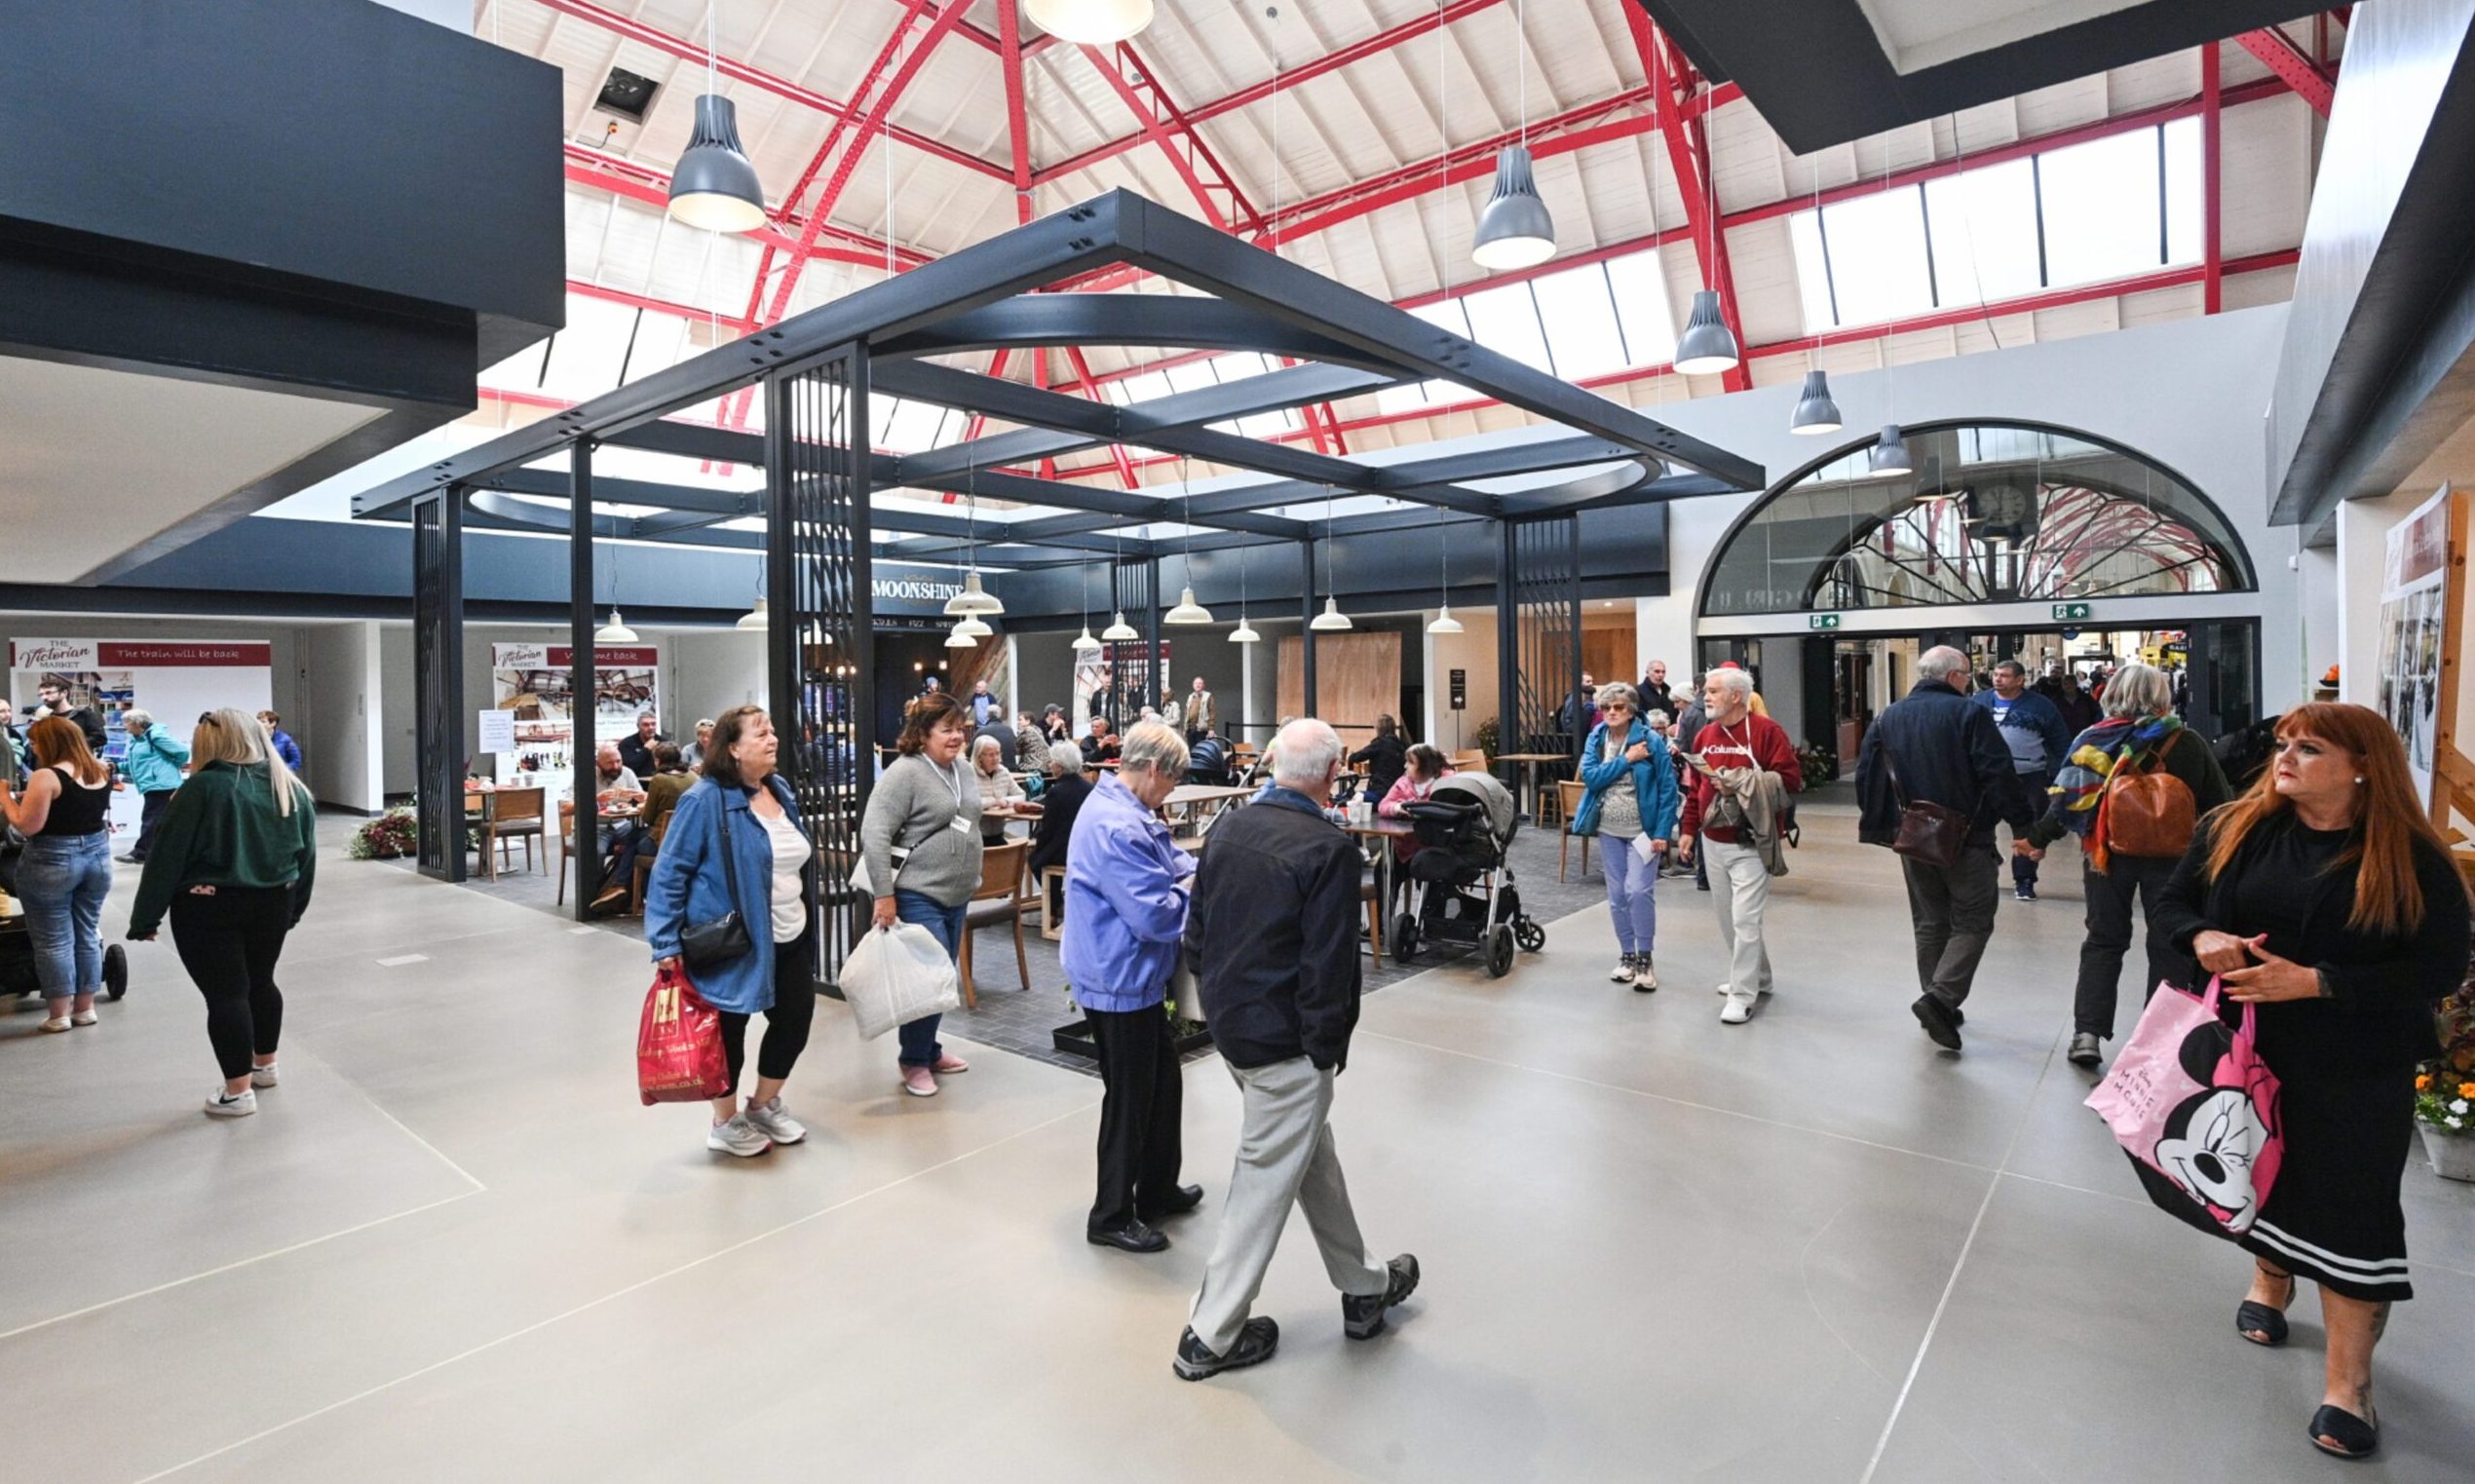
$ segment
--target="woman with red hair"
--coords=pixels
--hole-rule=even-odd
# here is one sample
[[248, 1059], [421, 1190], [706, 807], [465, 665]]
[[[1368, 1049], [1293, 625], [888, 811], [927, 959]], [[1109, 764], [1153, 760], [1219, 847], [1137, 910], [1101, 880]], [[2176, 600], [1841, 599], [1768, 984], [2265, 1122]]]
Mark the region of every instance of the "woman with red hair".
[[2248, 791], [2207, 818], [2155, 907], [2150, 928], [2225, 983], [2228, 999], [2257, 1006], [2258, 1049], [2280, 1081], [2284, 1157], [2268, 1197], [2240, 1244], [2254, 1254], [2257, 1273], [2235, 1318], [2239, 1335], [2263, 1347], [2283, 1344], [2298, 1275], [2319, 1284], [2326, 1336], [2325, 1396], [2307, 1430], [2315, 1447], [2340, 1457], [2366, 1458], [2378, 1448], [2378, 1419], [2371, 1402], [2371, 1357], [2394, 1303], [2412, 1297], [2399, 1187], [2412, 1138], [2414, 1068], [2435, 1050], [2434, 1006], [2465, 980], [2469, 955], [2469, 897], [2413, 785], [2401, 741], [2378, 711], [2345, 704], [2298, 706], [2279, 721], [2273, 763]]

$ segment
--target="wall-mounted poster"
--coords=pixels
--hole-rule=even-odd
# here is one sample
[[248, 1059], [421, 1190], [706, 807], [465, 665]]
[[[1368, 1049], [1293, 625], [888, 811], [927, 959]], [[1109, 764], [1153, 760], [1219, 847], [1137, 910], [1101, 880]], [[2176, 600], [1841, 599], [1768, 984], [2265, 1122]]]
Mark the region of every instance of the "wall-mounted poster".
[[[49, 682], [63, 685], [71, 707], [95, 709], [106, 729], [108, 758], [117, 765], [125, 758], [128, 741], [119, 719], [132, 705], [144, 708], [185, 740], [201, 712], [228, 706], [253, 714], [272, 707], [272, 645], [266, 641], [19, 638], [11, 641], [7, 694], [22, 722], [37, 707], [40, 689]], [[133, 791], [115, 793], [112, 810], [114, 830], [134, 828], [140, 802]]]
[[[493, 708], [514, 712], [513, 767], [502, 764], [502, 772], [566, 772], [570, 766], [569, 743], [574, 732], [573, 651], [570, 645], [519, 644], [493, 645]], [[665, 735], [672, 734], [660, 709], [658, 646], [595, 646], [594, 735], [601, 741], [613, 741], [633, 732], [638, 713], [653, 710]]]
[[2380, 623], [2380, 648], [2377, 675], [2379, 707], [2404, 741], [2417, 787], [2441, 819], [2441, 792], [2436, 782], [2436, 756], [2451, 744], [2455, 718], [2454, 666], [2447, 665], [2463, 617], [2463, 590], [2452, 556], [2464, 549], [2467, 516], [2464, 498], [2446, 486], [2388, 532]]

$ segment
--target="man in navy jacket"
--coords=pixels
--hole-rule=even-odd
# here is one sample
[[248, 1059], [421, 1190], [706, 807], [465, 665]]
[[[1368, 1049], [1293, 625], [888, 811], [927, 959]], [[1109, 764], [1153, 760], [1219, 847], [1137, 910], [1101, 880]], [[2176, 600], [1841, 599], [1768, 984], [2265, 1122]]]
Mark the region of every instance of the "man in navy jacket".
[[[2018, 660], [2006, 660], [1994, 666], [1992, 688], [1976, 695], [1973, 702], [1995, 719], [2000, 738], [2008, 747], [2021, 787], [2032, 797], [2039, 814], [2053, 779], [2070, 750], [2075, 733], [2052, 701], [2029, 688], [2026, 668]], [[2010, 861], [2017, 899], [2035, 901], [2038, 863], [2036, 856], [2014, 854]]]
[[1420, 1275], [1414, 1256], [1375, 1261], [1360, 1237], [1326, 1119], [1359, 1008], [1361, 981], [1357, 930], [1363, 855], [1352, 838], [1323, 816], [1347, 749], [1330, 726], [1310, 717], [1284, 725], [1275, 741], [1275, 779], [1260, 798], [1216, 822], [1196, 882], [1184, 942], [1196, 962], [1207, 1023], [1244, 1100], [1237, 1159], [1223, 1222], [1172, 1366], [1182, 1379], [1197, 1380], [1272, 1357], [1279, 1333], [1273, 1318], [1248, 1316], [1293, 1202], [1305, 1208], [1326, 1269], [1341, 1291], [1346, 1335], [1366, 1340], [1384, 1331], [1386, 1311], [1408, 1298]]
[[1885, 710], [1865, 733], [1856, 773], [1862, 842], [1890, 846], [1896, 837], [1903, 802], [1932, 802], [1966, 814], [1971, 821], [1959, 859], [1947, 868], [1904, 855], [1901, 861], [1912, 908], [1922, 993], [1911, 1008], [1929, 1038], [1945, 1049], [1960, 1050], [1963, 1004], [1992, 932], [1996, 913], [1998, 858], [1993, 828], [1999, 819], [2023, 832], [2036, 816], [1991, 713], [1969, 702], [1969, 659], [1956, 648], [1939, 647], [1926, 651], [1917, 662], [1918, 682], [1910, 695]]

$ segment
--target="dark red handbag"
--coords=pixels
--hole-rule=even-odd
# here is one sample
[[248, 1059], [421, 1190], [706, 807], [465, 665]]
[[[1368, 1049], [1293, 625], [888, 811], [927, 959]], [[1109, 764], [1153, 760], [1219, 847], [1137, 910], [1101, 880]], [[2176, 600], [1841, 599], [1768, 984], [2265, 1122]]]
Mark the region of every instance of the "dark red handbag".
[[1890, 847], [1895, 853], [1945, 870], [1957, 864], [1964, 853], [1966, 838], [1973, 823], [1973, 817], [1933, 801], [1909, 799], [1900, 783], [1889, 749], [1885, 746], [1882, 755], [1899, 810], [1896, 832]]
[[659, 970], [643, 1005], [637, 1055], [640, 1099], [647, 1106], [660, 1102], [703, 1101], [723, 1096], [731, 1090], [718, 1012], [698, 992], [681, 970]]

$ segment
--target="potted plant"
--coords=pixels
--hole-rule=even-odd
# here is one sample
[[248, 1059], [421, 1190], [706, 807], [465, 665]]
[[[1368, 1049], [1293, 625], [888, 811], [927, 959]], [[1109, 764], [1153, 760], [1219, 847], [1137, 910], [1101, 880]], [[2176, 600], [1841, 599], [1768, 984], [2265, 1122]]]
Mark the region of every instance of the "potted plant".
[[356, 859], [391, 859], [414, 854], [417, 838], [417, 817], [411, 809], [399, 807], [367, 821], [354, 835], [348, 848], [349, 857]]
[[2475, 977], [2441, 1005], [2436, 1026], [2443, 1053], [2423, 1066], [2417, 1078], [2416, 1117], [2427, 1155], [2436, 1172], [2445, 1178], [2475, 1182]]

